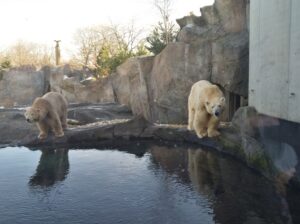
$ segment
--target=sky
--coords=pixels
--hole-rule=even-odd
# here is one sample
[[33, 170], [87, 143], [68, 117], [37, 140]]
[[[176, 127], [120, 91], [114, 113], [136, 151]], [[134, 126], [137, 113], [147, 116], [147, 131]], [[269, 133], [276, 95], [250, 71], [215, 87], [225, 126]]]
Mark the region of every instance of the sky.
[[[2, 50], [19, 40], [21, 40], [54, 46], [54, 40], [61, 40], [61, 47], [64, 52], [71, 51], [74, 46], [73, 38], [75, 31], [79, 28], [95, 25], [103, 25], [111, 23], [125, 25], [133, 21], [137, 27], [142, 27], [145, 29], [149, 29], [159, 21], [159, 15], [158, 11], [153, 4], [153, 0], [0, 0], [0, 6], [1, 10], [0, 17], [1, 30], [0, 39], [0, 50]], [[214, 0], [173, 0], [170, 15], [174, 23], [176, 18], [180, 18], [192, 12], [196, 15], [200, 15], [200, 7], [213, 4]]]

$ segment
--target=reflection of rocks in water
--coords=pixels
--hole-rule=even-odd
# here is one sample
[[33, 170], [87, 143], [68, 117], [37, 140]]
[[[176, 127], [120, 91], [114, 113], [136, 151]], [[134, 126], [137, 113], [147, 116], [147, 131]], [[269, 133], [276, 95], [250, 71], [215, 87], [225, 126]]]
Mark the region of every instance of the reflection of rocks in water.
[[218, 223], [228, 224], [235, 223], [289, 223], [290, 219], [289, 212], [285, 201], [283, 204], [283, 198], [278, 195], [274, 186], [265, 179], [245, 168], [240, 164], [231, 160], [219, 157], [210, 152], [204, 151], [200, 149], [196, 150], [189, 149], [188, 152], [190, 178], [195, 188], [199, 193], [204, 195], [213, 201], [212, 205], [215, 215], [215, 221]]
[[69, 169], [68, 150], [64, 149], [58, 149], [54, 150], [46, 150], [42, 151], [42, 152], [39, 163], [36, 169], [36, 173], [32, 176], [29, 182], [29, 185], [34, 186], [48, 187], [53, 185], [57, 182], [59, 181], [63, 181], [68, 173]]
[[[264, 146], [266, 152], [272, 160], [274, 166], [281, 172], [280, 175], [285, 174], [285, 179], [288, 179], [292, 176], [296, 176], [299, 181], [300, 179], [300, 164], [297, 162], [300, 155], [300, 143], [299, 139], [300, 133], [300, 124], [260, 114], [252, 107], [241, 107], [235, 114], [231, 124], [240, 132], [243, 137], [243, 140], [247, 140], [251, 135], [252, 140], [249, 148], [255, 149], [262, 152], [260, 145]], [[245, 151], [248, 152], [247, 147], [243, 144]]]
[[[285, 179], [288, 180], [295, 175], [297, 175], [299, 180], [300, 175], [296, 173], [299, 168], [298, 157], [300, 152], [299, 148], [300, 144], [298, 139], [300, 135], [300, 125], [295, 123], [279, 119], [273, 118], [272, 119], [277, 121], [276, 123], [272, 123], [272, 125], [264, 125], [262, 118], [258, 123], [259, 139], [264, 146], [265, 150], [271, 159], [274, 165], [278, 170], [281, 174], [279, 175], [285, 174]], [[265, 119], [268, 117], [264, 115]]]
[[188, 181], [187, 172], [186, 165], [187, 167], [187, 155], [186, 151], [182, 148], [171, 148], [163, 146], [159, 146], [153, 145], [149, 150], [151, 157], [152, 164], [150, 164], [154, 166], [154, 170], [160, 167], [165, 171], [171, 174], [176, 174], [182, 181], [186, 182]]
[[293, 176], [296, 170], [296, 165], [297, 167], [298, 161], [297, 156], [293, 147], [286, 143], [277, 141], [270, 139], [264, 139], [263, 142], [265, 151], [266, 151], [268, 155], [271, 159], [274, 165], [277, 169], [278, 171], [283, 173], [287, 175], [289, 178]]

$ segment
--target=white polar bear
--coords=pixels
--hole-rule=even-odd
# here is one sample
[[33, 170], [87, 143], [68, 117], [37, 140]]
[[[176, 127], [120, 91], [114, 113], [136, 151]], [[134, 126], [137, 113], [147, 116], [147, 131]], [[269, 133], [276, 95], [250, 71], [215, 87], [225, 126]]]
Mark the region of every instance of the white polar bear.
[[202, 138], [206, 136], [210, 137], [214, 137], [220, 135], [217, 129], [220, 121], [220, 116], [222, 113], [225, 106], [225, 99], [224, 95], [218, 86], [211, 83], [205, 80], [201, 80], [193, 84], [188, 100], [188, 130], [194, 130], [199, 138]]

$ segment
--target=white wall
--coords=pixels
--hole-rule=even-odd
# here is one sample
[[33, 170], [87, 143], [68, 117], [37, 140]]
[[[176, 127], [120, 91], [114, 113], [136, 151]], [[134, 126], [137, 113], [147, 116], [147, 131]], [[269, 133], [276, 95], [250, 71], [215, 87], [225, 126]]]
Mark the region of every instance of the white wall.
[[249, 84], [249, 105], [255, 107], [261, 113], [277, 117], [296, 122], [300, 122], [300, 0], [250, 0], [250, 61]]

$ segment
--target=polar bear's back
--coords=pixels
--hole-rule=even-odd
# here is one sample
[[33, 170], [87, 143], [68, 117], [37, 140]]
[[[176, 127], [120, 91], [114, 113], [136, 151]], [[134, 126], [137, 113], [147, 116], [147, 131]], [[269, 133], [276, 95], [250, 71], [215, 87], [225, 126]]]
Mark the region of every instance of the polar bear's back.
[[197, 82], [192, 85], [190, 95], [194, 95], [192, 96], [195, 97], [199, 98], [204, 95], [209, 96], [219, 97], [223, 97], [223, 93], [222, 92], [217, 85], [215, 85], [210, 82], [206, 80], [201, 80]]
[[206, 90], [204, 89], [213, 85], [208, 81], [206, 80], [201, 80], [193, 84], [191, 89], [191, 93], [195, 94], [199, 96], [203, 90]]
[[193, 101], [197, 100], [196, 101], [200, 100], [201, 94], [202, 96], [204, 92], [212, 86], [215, 86], [208, 81], [206, 80], [201, 80], [197, 82], [192, 85], [190, 94], [189, 99], [193, 98]]
[[62, 114], [63, 113], [67, 110], [67, 106], [68, 104], [66, 100], [60, 93], [54, 92], [50, 92], [46, 94], [42, 97], [42, 98], [46, 100], [51, 104], [51, 108], [55, 108], [56, 112], [58, 112], [58, 114]]

